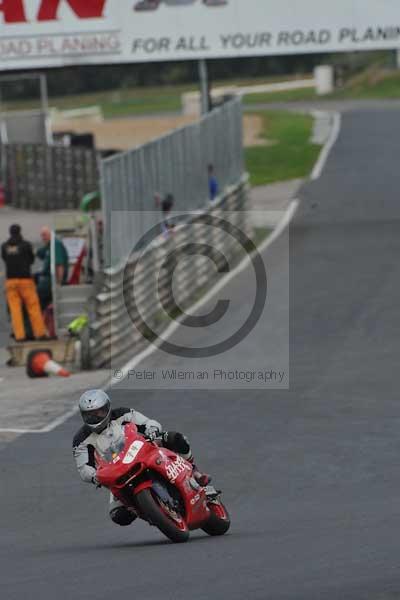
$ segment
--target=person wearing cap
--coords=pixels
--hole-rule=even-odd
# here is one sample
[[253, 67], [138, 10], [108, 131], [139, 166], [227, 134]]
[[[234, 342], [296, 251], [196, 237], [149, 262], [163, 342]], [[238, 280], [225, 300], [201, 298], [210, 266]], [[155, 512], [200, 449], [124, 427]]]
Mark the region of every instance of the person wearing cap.
[[17, 342], [25, 341], [26, 337], [22, 307], [25, 306], [31, 325], [33, 334], [36, 339], [42, 339], [46, 337], [46, 329], [35, 285], [31, 273], [31, 267], [34, 261], [34, 255], [31, 243], [23, 239], [20, 225], [14, 224], [9, 229], [10, 238], [1, 246], [1, 254], [6, 266], [6, 280], [5, 285], [7, 301], [11, 317], [13, 332]]

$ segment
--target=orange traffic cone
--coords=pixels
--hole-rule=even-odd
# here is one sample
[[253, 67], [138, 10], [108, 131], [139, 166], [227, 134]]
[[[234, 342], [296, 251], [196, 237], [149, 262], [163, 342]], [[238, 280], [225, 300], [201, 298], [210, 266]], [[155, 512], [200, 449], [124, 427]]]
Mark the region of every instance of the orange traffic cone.
[[35, 378], [46, 377], [50, 375], [56, 375], [60, 377], [68, 377], [72, 374], [52, 359], [52, 354], [50, 350], [45, 349], [43, 350], [34, 350], [29, 353], [27, 360], [27, 375], [31, 378]]

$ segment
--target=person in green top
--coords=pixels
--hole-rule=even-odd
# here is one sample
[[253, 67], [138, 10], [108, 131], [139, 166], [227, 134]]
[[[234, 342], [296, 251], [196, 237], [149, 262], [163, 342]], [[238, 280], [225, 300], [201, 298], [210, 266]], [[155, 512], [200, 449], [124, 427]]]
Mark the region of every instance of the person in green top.
[[[40, 235], [44, 245], [38, 249], [36, 254], [39, 259], [43, 261], [43, 267], [38, 276], [37, 285], [37, 289], [42, 309], [43, 310], [51, 303], [52, 299], [51, 274], [51, 230], [46, 226], [41, 229]], [[55, 238], [55, 258], [56, 278], [58, 285], [66, 285], [68, 280], [68, 274], [69, 260], [67, 251], [61, 239]]]

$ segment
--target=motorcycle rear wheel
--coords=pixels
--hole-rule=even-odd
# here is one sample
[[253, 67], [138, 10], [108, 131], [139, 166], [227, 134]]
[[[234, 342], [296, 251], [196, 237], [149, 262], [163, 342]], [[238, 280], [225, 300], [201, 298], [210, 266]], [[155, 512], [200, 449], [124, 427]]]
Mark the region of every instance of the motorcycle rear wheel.
[[229, 514], [222, 502], [209, 502], [208, 507], [210, 510], [210, 516], [206, 523], [201, 529], [211, 536], [216, 536], [223, 535], [229, 530], [231, 522]]
[[186, 542], [189, 538], [189, 530], [184, 520], [183, 519], [180, 527], [162, 506], [153, 496], [150, 489], [145, 489], [138, 493], [136, 497], [136, 501], [141, 514], [146, 518], [154, 525], [167, 537], [172, 541], [176, 543], [181, 543]]

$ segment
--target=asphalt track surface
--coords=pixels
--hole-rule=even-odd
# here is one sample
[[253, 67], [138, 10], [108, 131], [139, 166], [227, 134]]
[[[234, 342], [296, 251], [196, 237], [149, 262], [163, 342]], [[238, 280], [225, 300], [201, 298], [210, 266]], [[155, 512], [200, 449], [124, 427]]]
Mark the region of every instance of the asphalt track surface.
[[[106, 521], [106, 495], [80, 483], [71, 460], [70, 443], [79, 419], [73, 418], [51, 434], [21, 437], [1, 450], [0, 551], [0, 597], [5, 600], [35, 598], [100, 600], [119, 597], [148, 599], [283, 599], [287, 600], [392, 599], [400, 598], [399, 551], [400, 497], [398, 373], [400, 317], [399, 204], [398, 200], [400, 113], [373, 111], [346, 112], [341, 133], [320, 179], [302, 189], [300, 209], [290, 229], [291, 296], [291, 391], [260, 392], [146, 392], [135, 405], [170, 426], [178, 426], [192, 437], [201, 464], [222, 487], [234, 521], [229, 535], [215, 540], [196, 533], [187, 545], [172, 545], [144, 523], [124, 530]], [[128, 394], [122, 390], [114, 393], [115, 403], [134, 405]], [[279, 241], [269, 251], [279, 267]], [[263, 323], [258, 326], [260, 348], [263, 342]]]

